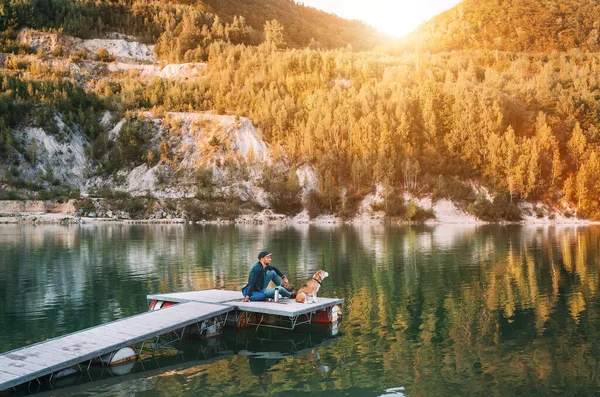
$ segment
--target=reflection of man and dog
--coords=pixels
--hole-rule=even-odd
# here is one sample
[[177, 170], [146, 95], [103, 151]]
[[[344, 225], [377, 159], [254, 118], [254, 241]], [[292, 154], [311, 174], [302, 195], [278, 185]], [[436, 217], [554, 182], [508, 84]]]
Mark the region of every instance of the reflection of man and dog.
[[301, 333], [282, 333], [277, 331], [264, 329], [257, 333], [253, 330], [238, 334], [236, 342], [237, 349], [236, 354], [248, 357], [249, 368], [252, 374], [258, 377], [260, 384], [265, 387], [272, 383], [271, 375], [276, 372], [276, 366], [284, 360], [299, 357], [310, 362], [316, 373], [324, 376], [330, 372], [330, 366], [322, 361], [318, 348], [326, 346], [334, 341], [334, 334], [331, 327], [315, 326], [310, 325], [308, 329]]
[[[289, 278], [275, 266], [271, 265], [272, 253], [267, 251], [261, 251], [258, 255], [258, 260], [252, 267], [249, 273], [248, 282], [242, 289], [243, 302], [253, 301], [257, 302], [271, 300], [278, 294], [284, 298], [294, 298], [299, 303], [317, 303], [317, 294], [323, 280], [330, 275], [323, 270], [319, 270], [296, 292], [294, 287], [289, 285]], [[285, 358], [290, 357], [288, 353], [277, 351], [264, 351], [265, 346], [269, 346], [274, 342], [280, 344], [284, 341], [277, 341], [260, 338], [256, 335], [247, 342], [254, 346], [237, 353], [248, 356], [251, 372], [260, 378], [261, 385], [266, 386], [271, 382], [268, 373], [269, 369]], [[314, 363], [314, 367], [323, 375], [329, 372], [329, 367], [321, 363], [320, 355], [316, 349], [310, 347], [315, 345], [310, 342], [307, 350], [303, 353]], [[337, 324], [334, 330], [328, 330], [328, 336], [335, 335], [337, 331]], [[296, 352], [296, 343], [292, 340], [287, 340], [293, 344], [292, 357]], [[311, 341], [311, 336], [306, 340], [302, 342]], [[269, 287], [272, 282], [275, 287]]]
[[[289, 298], [295, 298], [297, 303], [308, 303], [317, 302], [317, 294], [320, 288], [322, 282], [329, 274], [322, 270], [318, 270], [296, 293], [294, 287], [289, 285], [289, 279], [276, 267], [271, 265], [272, 253], [265, 251], [261, 251], [258, 255], [258, 261], [252, 267], [249, 273], [248, 282], [242, 289], [243, 299], [244, 302], [255, 301], [263, 301], [273, 299], [278, 293], [280, 297]], [[269, 288], [271, 282], [276, 286]]]
[[225, 358], [237, 355], [247, 358], [251, 374], [257, 377], [260, 384], [265, 388], [275, 380], [271, 377], [278, 371], [277, 365], [288, 359], [299, 359], [308, 362], [316, 375], [326, 376], [330, 371], [330, 363], [322, 359], [319, 350], [335, 342], [338, 331], [337, 324], [308, 324], [300, 331], [283, 331], [271, 328], [258, 328], [253, 327], [239, 330], [231, 333], [225, 333], [219, 337], [183, 342], [188, 349], [186, 356], [208, 361], [212, 361], [215, 357]]

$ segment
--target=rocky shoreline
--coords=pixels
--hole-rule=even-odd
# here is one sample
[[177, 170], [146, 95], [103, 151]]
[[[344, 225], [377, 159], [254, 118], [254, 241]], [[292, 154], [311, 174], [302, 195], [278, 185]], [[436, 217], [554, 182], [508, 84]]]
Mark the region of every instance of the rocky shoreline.
[[58, 225], [107, 224], [120, 224], [127, 225], [140, 224], [153, 225], [160, 224], [183, 225], [187, 224], [210, 225], [296, 225], [300, 224], [319, 225], [410, 225], [418, 224], [435, 225], [447, 224], [478, 225], [496, 224], [503, 225], [576, 225], [586, 226], [600, 223], [583, 219], [538, 219], [529, 217], [518, 222], [488, 222], [479, 220], [474, 222], [470, 219], [447, 221], [436, 219], [429, 220], [423, 223], [418, 223], [399, 220], [392, 220], [376, 216], [369, 218], [356, 218], [345, 220], [332, 216], [322, 215], [313, 219], [301, 216], [291, 217], [280, 214], [266, 214], [262, 213], [241, 216], [233, 220], [226, 219], [204, 220], [194, 222], [181, 218], [126, 219], [115, 217], [99, 217], [79, 216], [62, 213], [32, 213], [0, 214], [0, 225]]
[[469, 224], [474, 225], [497, 224], [534, 224], [551, 225], [555, 224], [576, 225], [600, 224], [598, 222], [566, 216], [555, 210], [546, 208], [544, 217], [537, 215], [526, 202], [522, 207], [522, 220], [517, 222], [490, 222], [484, 221], [462, 211], [450, 200], [440, 200], [434, 203], [428, 199], [419, 201], [419, 204], [431, 210], [434, 218], [421, 222], [411, 222], [404, 219], [386, 218], [383, 212], [370, 210], [368, 205], [363, 206], [353, 218], [344, 219], [331, 215], [320, 215], [311, 219], [306, 209], [294, 216], [275, 213], [269, 209], [242, 214], [233, 219], [220, 218], [191, 221], [185, 211], [168, 211], [160, 208], [146, 218], [132, 219], [128, 212], [107, 210], [87, 211], [77, 207], [75, 199], [61, 203], [53, 201], [29, 200], [12, 201], [8, 200], [0, 200], [0, 224], [12, 224], [31, 225], [54, 224], [68, 225], [79, 224], [104, 224], [108, 223], [125, 224], [205, 224], [223, 225], [228, 224], [253, 225], [286, 225], [290, 224], [331, 225], [353, 224], [362, 225], [400, 225], [423, 224], [433, 225], [442, 224]]

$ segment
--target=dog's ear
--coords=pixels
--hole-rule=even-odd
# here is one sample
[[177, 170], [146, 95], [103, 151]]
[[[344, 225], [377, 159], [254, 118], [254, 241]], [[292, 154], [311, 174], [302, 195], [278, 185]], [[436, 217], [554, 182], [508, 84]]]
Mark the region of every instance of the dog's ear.
[[323, 270], [319, 270], [315, 273], [314, 278], [320, 281], [324, 280], [323, 279], [322, 276]]

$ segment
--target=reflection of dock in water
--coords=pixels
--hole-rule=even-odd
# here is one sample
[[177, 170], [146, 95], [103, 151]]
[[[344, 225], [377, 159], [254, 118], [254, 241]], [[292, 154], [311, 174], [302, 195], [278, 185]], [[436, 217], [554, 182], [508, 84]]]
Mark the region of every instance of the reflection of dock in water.
[[329, 367], [321, 363], [320, 355], [317, 349], [327, 346], [334, 342], [338, 334], [337, 323], [335, 326], [322, 324], [316, 324], [304, 327], [305, 333], [291, 332], [280, 333], [273, 329], [263, 329], [257, 333], [253, 329], [238, 333], [235, 347], [237, 355], [247, 356], [251, 373], [256, 376], [263, 377], [271, 368], [283, 360], [297, 358], [303, 356], [310, 356], [317, 370], [322, 374], [329, 372]]
[[[75, 375], [64, 379], [58, 384], [38, 386], [40, 393], [36, 393], [36, 396], [55, 396], [58, 390], [61, 394], [83, 393], [91, 389], [102, 389], [104, 393], [116, 387], [115, 392], [120, 391], [120, 385], [130, 382], [149, 380], [167, 373], [181, 372], [194, 367], [206, 365], [229, 358], [234, 355], [234, 350], [229, 350], [221, 337], [204, 340], [192, 340], [180, 341], [173, 345], [166, 354], [160, 354], [146, 359], [111, 367], [92, 367], [89, 372]], [[30, 391], [36, 391], [35, 384], [31, 386]]]
[[313, 349], [326, 346], [333, 342], [338, 333], [337, 323], [335, 326], [322, 324], [318, 325], [311, 325], [304, 328], [302, 333], [298, 332], [290, 332], [282, 333], [272, 329], [264, 329], [257, 333], [254, 329], [247, 330], [238, 332], [234, 347], [237, 354], [255, 358], [278, 359], [287, 359], [302, 356], [310, 353]]

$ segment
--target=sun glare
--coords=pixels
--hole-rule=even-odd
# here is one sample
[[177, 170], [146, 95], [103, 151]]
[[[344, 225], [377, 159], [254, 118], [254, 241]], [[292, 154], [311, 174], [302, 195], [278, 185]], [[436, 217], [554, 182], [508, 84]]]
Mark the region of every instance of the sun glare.
[[461, 0], [400, 0], [396, 1], [376, 0], [365, 1], [355, 0], [306, 0], [297, 2], [309, 6], [314, 7], [347, 19], [358, 19], [382, 32], [395, 37], [402, 37], [436, 15], [458, 4]]

